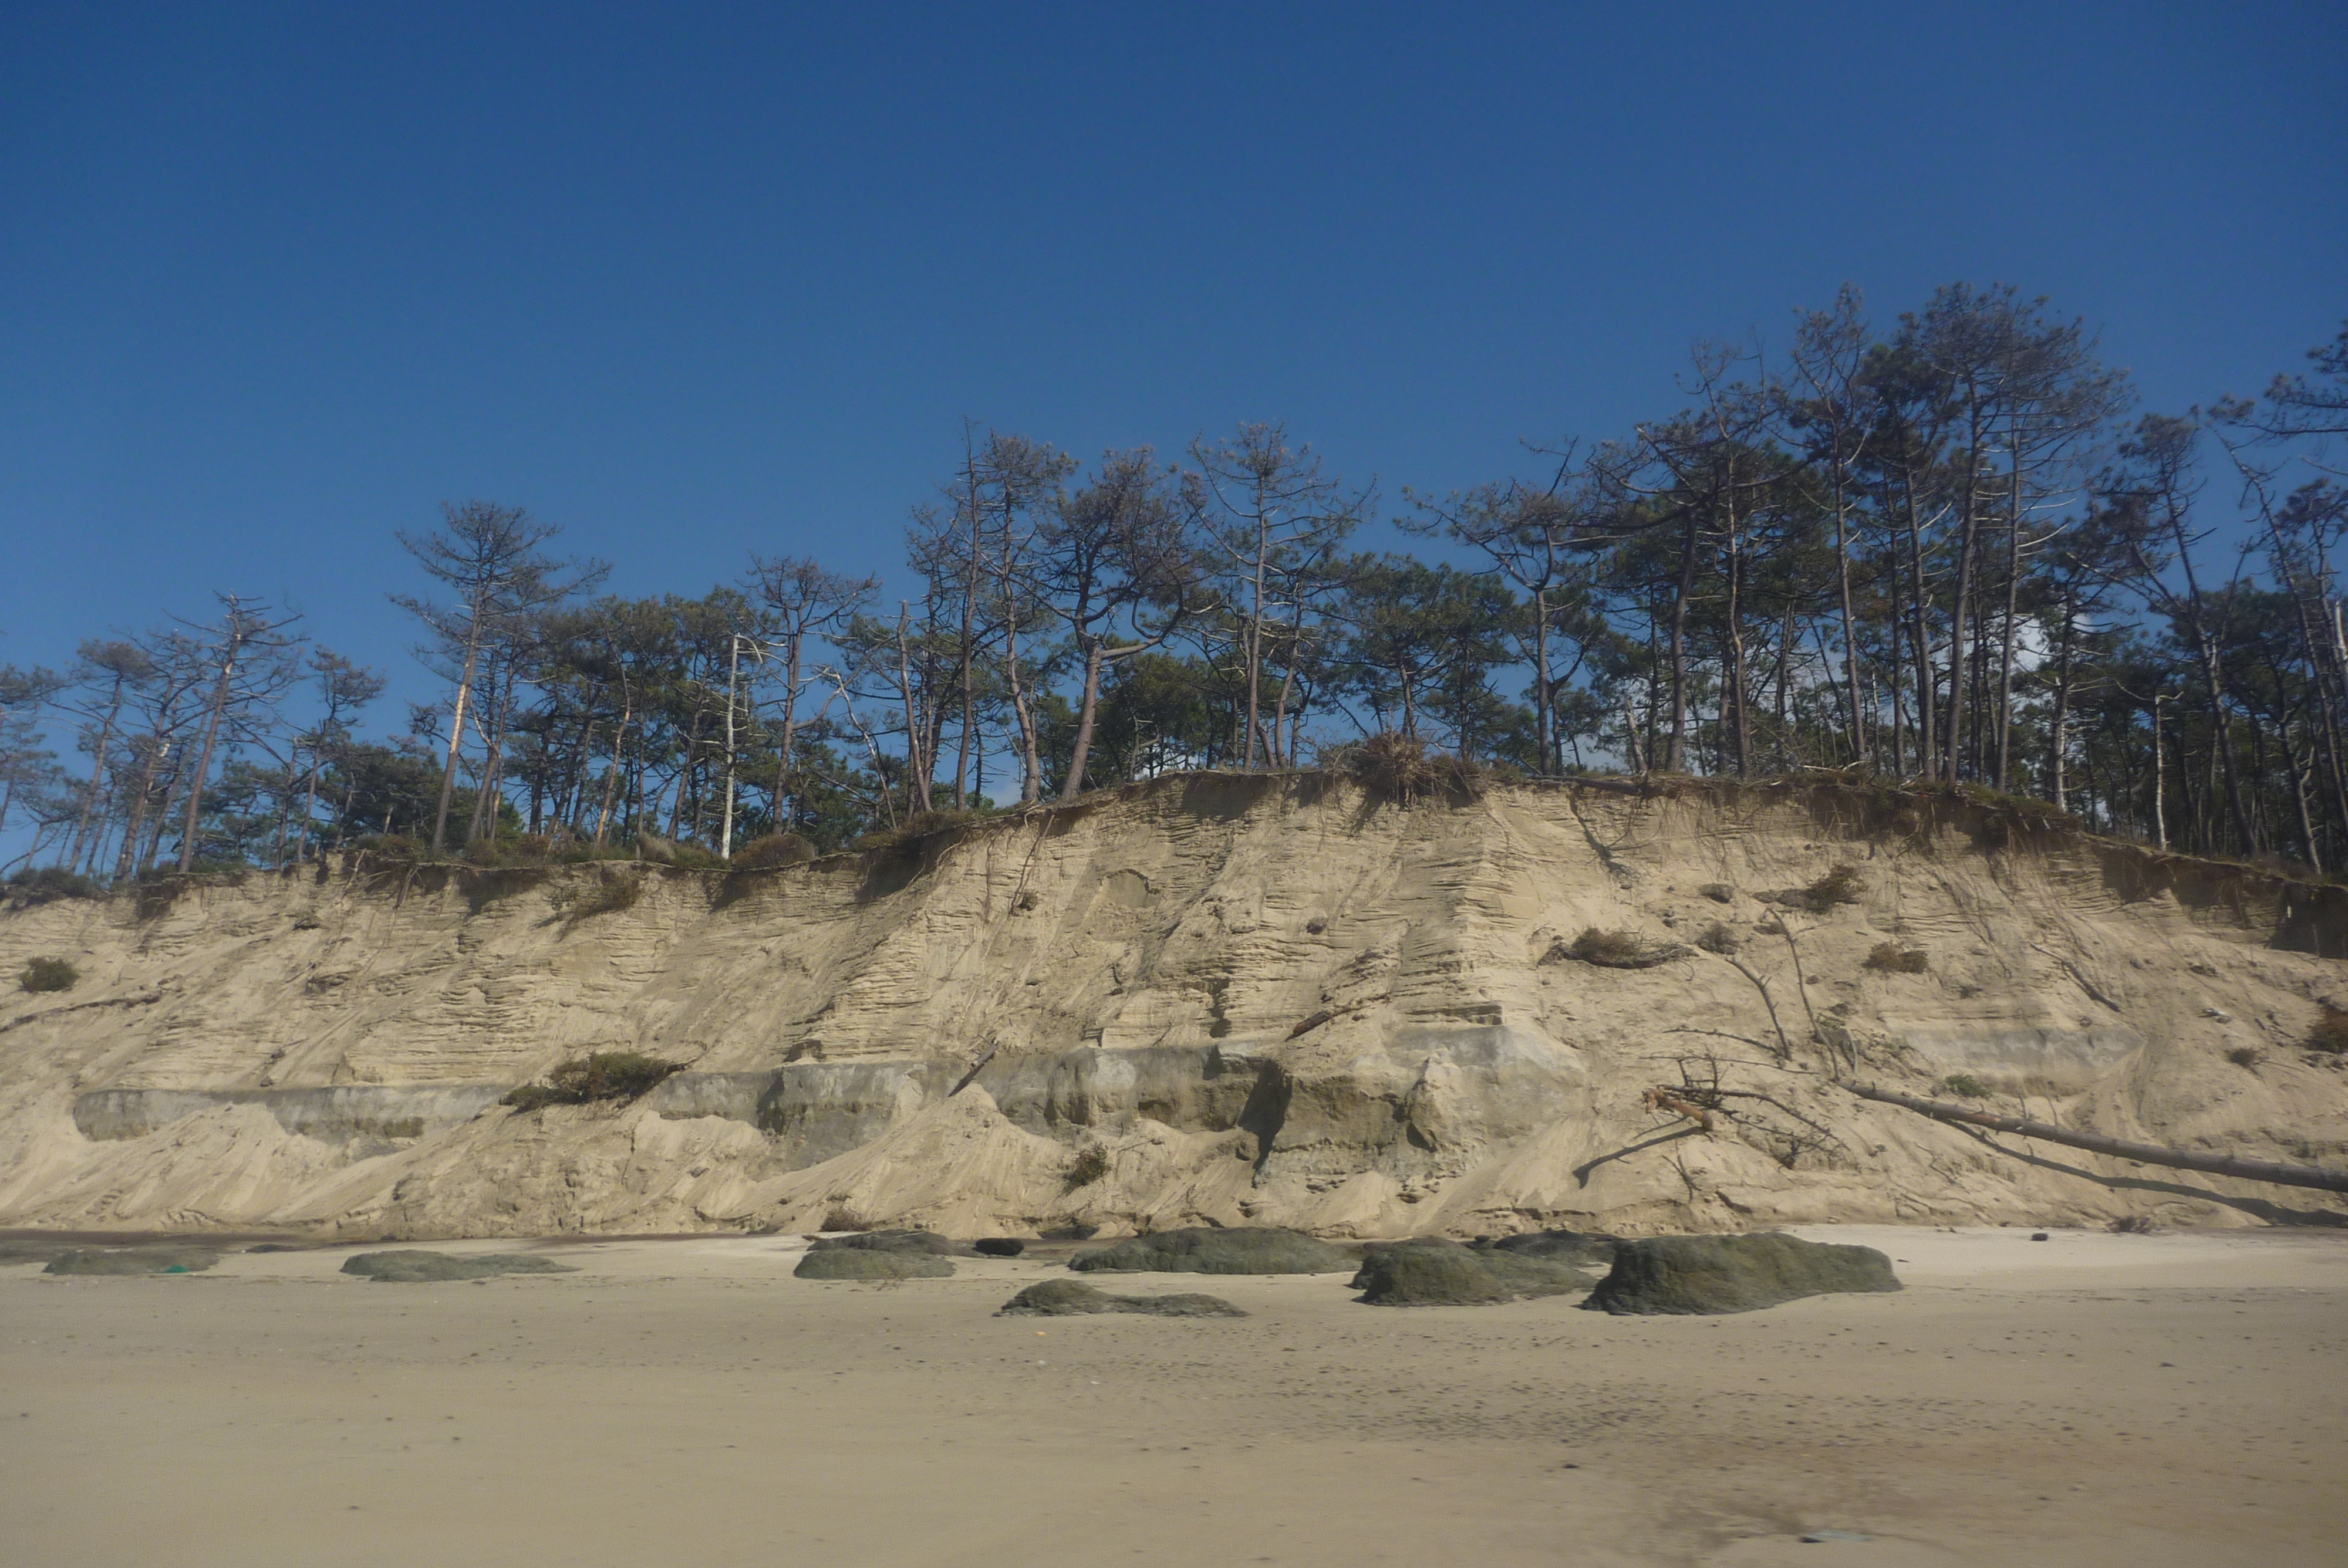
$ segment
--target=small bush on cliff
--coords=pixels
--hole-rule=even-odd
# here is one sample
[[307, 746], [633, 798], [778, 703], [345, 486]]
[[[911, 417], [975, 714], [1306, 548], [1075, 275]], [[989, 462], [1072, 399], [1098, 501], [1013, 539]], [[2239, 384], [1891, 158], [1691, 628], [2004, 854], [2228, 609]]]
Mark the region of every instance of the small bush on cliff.
[[7, 880], [6, 888], [12, 897], [28, 906], [69, 898], [97, 899], [104, 897], [105, 888], [94, 879], [55, 866], [20, 870]]
[[1801, 904], [1809, 913], [1822, 915], [1829, 912], [1838, 905], [1859, 903], [1865, 892], [1865, 883], [1855, 867], [1846, 863], [1838, 865], [1802, 891]]
[[642, 891], [642, 878], [633, 875], [606, 873], [599, 882], [586, 886], [572, 885], [559, 888], [550, 897], [554, 908], [562, 919], [566, 930], [592, 917], [625, 910], [638, 903]]
[[1548, 958], [1569, 958], [1598, 967], [1634, 969], [1654, 967], [1688, 954], [1689, 949], [1679, 943], [1654, 940], [1634, 931], [1604, 929], [1590, 926], [1571, 943], [1553, 945]]
[[1064, 1188], [1071, 1192], [1097, 1182], [1108, 1173], [1109, 1159], [1107, 1150], [1099, 1144], [1086, 1147], [1076, 1154], [1063, 1173]]
[[1357, 743], [1334, 748], [1321, 758], [1323, 766], [1344, 774], [1373, 796], [1405, 804], [1440, 794], [1458, 794], [1479, 799], [1490, 783], [1487, 771], [1478, 764], [1439, 752], [1432, 752], [1417, 738], [1390, 732], [1383, 732]]
[[593, 1102], [633, 1100], [649, 1091], [683, 1067], [637, 1051], [597, 1052], [564, 1061], [549, 1073], [547, 1083], [522, 1086], [508, 1093], [500, 1102], [528, 1112], [553, 1104], [577, 1104]]
[[948, 808], [915, 813], [900, 826], [868, 833], [852, 840], [848, 847], [860, 852], [911, 850], [928, 836], [969, 825], [985, 813]]
[[2304, 1043], [2307, 1050], [2335, 1055], [2348, 1054], [2348, 1012], [2325, 1005]]
[[1740, 948], [1743, 940], [1733, 928], [1722, 922], [1713, 922], [1697, 938], [1697, 946], [1709, 952], [1724, 956], [1734, 955]]
[[57, 992], [70, 989], [79, 979], [77, 968], [67, 960], [55, 958], [38, 958], [29, 961], [18, 977], [21, 990], [33, 993]]
[[1876, 945], [1863, 962], [1865, 968], [1881, 972], [1891, 973], [1921, 974], [1929, 971], [1928, 955], [1921, 949], [1906, 948], [1892, 941]]
[[1990, 1092], [1987, 1087], [1975, 1076], [1966, 1073], [1948, 1075], [1941, 1081], [1941, 1088], [1948, 1092], [1965, 1098], [1986, 1098]]
[[734, 869], [749, 870], [766, 869], [805, 862], [814, 857], [813, 848], [807, 839], [795, 833], [766, 835], [748, 843], [735, 854], [730, 864]]

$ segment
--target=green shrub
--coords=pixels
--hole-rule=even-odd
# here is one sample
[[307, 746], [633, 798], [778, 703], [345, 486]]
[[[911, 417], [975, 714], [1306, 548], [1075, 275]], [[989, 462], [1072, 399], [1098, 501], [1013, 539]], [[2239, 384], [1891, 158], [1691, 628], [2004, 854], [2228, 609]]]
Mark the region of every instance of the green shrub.
[[851, 840], [848, 847], [860, 851], [908, 850], [928, 836], [967, 825], [983, 814], [973, 811], [959, 811], [949, 808], [915, 813], [897, 828], [877, 830]]
[[79, 979], [77, 968], [67, 960], [55, 958], [38, 958], [29, 961], [18, 977], [21, 990], [33, 993], [59, 992], [70, 989]]
[[1391, 732], [1382, 732], [1360, 743], [1334, 748], [1323, 755], [1323, 764], [1344, 774], [1372, 795], [1403, 804], [1440, 794], [1459, 794], [1479, 799], [1488, 786], [1489, 776], [1482, 765], [1438, 752], [1432, 753], [1416, 738]]
[[104, 897], [105, 888], [95, 880], [58, 866], [20, 870], [8, 879], [6, 886], [11, 894], [26, 905], [36, 905], [67, 898], [96, 899]]
[[2305, 1048], [2311, 1050], [2334, 1055], [2348, 1054], [2348, 1012], [2325, 1004], [2304, 1042]]
[[757, 870], [801, 863], [814, 858], [813, 847], [807, 839], [795, 833], [769, 834], [751, 841], [736, 851], [730, 864], [736, 869]]
[[554, 843], [548, 835], [525, 833], [512, 833], [469, 842], [461, 850], [461, 857], [472, 865], [484, 867], [538, 866], [548, 864], [554, 855]]
[[1863, 961], [1863, 967], [1881, 972], [1891, 973], [1921, 974], [1929, 971], [1928, 955], [1922, 950], [1904, 948], [1894, 942], [1885, 942], [1877, 945]]
[[1102, 1145], [1095, 1144], [1082, 1149], [1072, 1159], [1063, 1174], [1064, 1189], [1072, 1192], [1097, 1182], [1107, 1175], [1110, 1163], [1107, 1152]]
[[500, 1102], [526, 1112], [551, 1105], [633, 1100], [649, 1091], [683, 1067], [637, 1051], [596, 1052], [562, 1062], [549, 1073], [546, 1083], [520, 1086], [503, 1097]]
[[1802, 906], [1810, 913], [1823, 915], [1837, 906], [1859, 902], [1866, 890], [1865, 883], [1855, 867], [1846, 863], [1838, 865], [1802, 891]]
[[426, 847], [417, 840], [405, 835], [366, 835], [354, 841], [352, 849], [365, 853], [372, 859], [379, 861], [410, 861], [424, 858]]
[[1991, 1091], [1975, 1076], [1965, 1073], [1947, 1075], [1941, 1081], [1941, 1087], [1948, 1092], [1965, 1098], [1986, 1098]]
[[1594, 927], [1586, 927], [1572, 943], [1553, 945], [1548, 958], [1568, 958], [1600, 967], [1633, 969], [1651, 968], [1686, 955], [1690, 949], [1677, 943], [1658, 941], [1633, 931], [1603, 929]]
[[604, 872], [598, 882], [588, 885], [570, 885], [558, 889], [550, 897], [554, 908], [561, 916], [566, 929], [594, 917], [630, 908], [639, 901], [642, 891], [642, 878], [633, 874]]

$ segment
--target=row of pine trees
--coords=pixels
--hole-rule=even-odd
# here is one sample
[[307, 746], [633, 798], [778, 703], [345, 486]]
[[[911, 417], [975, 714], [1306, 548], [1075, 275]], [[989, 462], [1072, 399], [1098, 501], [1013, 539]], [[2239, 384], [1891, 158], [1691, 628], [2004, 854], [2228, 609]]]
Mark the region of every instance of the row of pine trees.
[[[402, 542], [417, 569], [409, 610], [439, 700], [383, 715], [386, 678], [309, 641], [298, 617], [232, 595], [205, 620], [84, 642], [69, 668], [0, 671], [0, 831], [16, 827], [16, 878], [124, 880], [156, 870], [297, 864], [358, 840], [481, 859], [635, 853], [645, 834], [710, 857], [782, 844], [825, 851], [949, 812], [987, 811], [1172, 771], [1296, 769], [1379, 734], [1530, 776], [1601, 770], [1751, 776], [1839, 768], [2039, 797], [2101, 829], [2199, 852], [2283, 858], [2326, 873], [2348, 866], [2348, 640], [2336, 558], [2348, 520], [2337, 440], [2348, 432], [2348, 329], [2255, 397], [2148, 414], [2083, 324], [2012, 289], [1957, 286], [1880, 326], [1849, 290], [1776, 347], [1706, 345], [1680, 369], [1677, 411], [1605, 438], [1528, 446], [1520, 476], [1441, 496], [1346, 483], [1279, 425], [1252, 424], [1168, 458], [1144, 446], [1080, 462], [1045, 442], [973, 426], [932, 500], [912, 511], [896, 588], [798, 557], [749, 554], [740, 578], [695, 599], [613, 593], [608, 566], [562, 555], [557, 528], [512, 506], [472, 501]], [[1363, 548], [1389, 522], [1422, 551]]]

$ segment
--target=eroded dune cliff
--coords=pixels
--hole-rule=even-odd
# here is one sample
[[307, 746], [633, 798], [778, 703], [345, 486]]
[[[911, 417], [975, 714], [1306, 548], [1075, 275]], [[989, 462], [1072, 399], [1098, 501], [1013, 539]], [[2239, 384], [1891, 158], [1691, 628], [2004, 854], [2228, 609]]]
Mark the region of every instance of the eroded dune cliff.
[[[1840, 1091], [1836, 1071], [1926, 1094], [1952, 1080], [2044, 1121], [2175, 1145], [2338, 1165], [2348, 1144], [2348, 1072], [2302, 1045], [2325, 1006], [2348, 1008], [2348, 908], [2342, 892], [2097, 841], [1958, 799], [1831, 786], [1534, 785], [1403, 808], [1323, 777], [1194, 776], [1097, 795], [1074, 807], [938, 834], [899, 850], [732, 876], [650, 869], [632, 907], [567, 921], [562, 896], [609, 873], [338, 867], [0, 912], [0, 974], [56, 955], [82, 971], [71, 991], [0, 997], [0, 1226], [279, 1227], [392, 1236], [921, 1225], [967, 1234], [1265, 1222], [1341, 1235], [1478, 1234], [1559, 1225], [1639, 1231], [1818, 1220], [2093, 1221], [2147, 1212], [2205, 1222], [2317, 1217], [2338, 1201], [1968, 1133]], [[685, 1064], [639, 1101], [518, 1112], [499, 1097], [570, 1056], [619, 1048]], [[1587, 929], [1615, 933], [1645, 968], [1611, 968], [1572, 955]], [[1795, 897], [1847, 864], [1846, 901]]]

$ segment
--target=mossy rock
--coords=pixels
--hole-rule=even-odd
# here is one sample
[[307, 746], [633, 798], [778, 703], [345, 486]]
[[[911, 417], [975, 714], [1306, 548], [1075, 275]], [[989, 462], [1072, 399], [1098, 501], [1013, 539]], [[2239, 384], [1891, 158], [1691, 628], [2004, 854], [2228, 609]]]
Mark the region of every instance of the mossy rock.
[[1194, 1292], [1145, 1296], [1114, 1296], [1086, 1283], [1062, 1278], [1048, 1280], [1023, 1289], [1000, 1309], [998, 1316], [1063, 1316], [1120, 1313], [1183, 1317], [1233, 1317], [1248, 1316], [1244, 1311], [1219, 1297]]
[[1570, 1265], [1604, 1266], [1611, 1263], [1621, 1238], [1601, 1233], [1579, 1233], [1567, 1228], [1526, 1233], [1475, 1243], [1477, 1250], [1494, 1250], [1519, 1256]]
[[355, 1255], [345, 1262], [340, 1272], [381, 1282], [407, 1283], [464, 1281], [509, 1275], [541, 1275], [578, 1271], [547, 1258], [530, 1255], [495, 1254], [457, 1255], [424, 1250], [397, 1250]]
[[51, 1258], [42, 1271], [46, 1275], [106, 1276], [139, 1276], [193, 1273], [211, 1269], [222, 1255], [217, 1248], [200, 1246], [153, 1246], [110, 1249], [68, 1249]]
[[1343, 1272], [1354, 1266], [1354, 1255], [1333, 1245], [1297, 1232], [1273, 1227], [1190, 1227], [1129, 1238], [1073, 1257], [1067, 1266], [1077, 1271], [1133, 1272], [1188, 1272], [1242, 1275], [1313, 1274]]
[[921, 1251], [901, 1251], [866, 1247], [831, 1247], [808, 1250], [793, 1272], [797, 1278], [821, 1280], [873, 1281], [953, 1276], [956, 1267], [950, 1258]]
[[1893, 1292], [1902, 1288], [1885, 1253], [1866, 1246], [1813, 1243], [1776, 1232], [1743, 1235], [1669, 1236], [1623, 1242], [1617, 1249], [1611, 1272], [1581, 1306], [1618, 1315], [1718, 1315], [1755, 1310], [1819, 1294]]
[[809, 1252], [841, 1250], [870, 1251], [943, 1256], [970, 1255], [973, 1249], [968, 1245], [926, 1231], [901, 1229], [855, 1233], [837, 1236], [814, 1238], [809, 1245]]
[[1566, 1293], [1591, 1287], [1594, 1277], [1563, 1263], [1493, 1249], [1477, 1249], [1437, 1238], [1418, 1238], [1396, 1243], [1375, 1244], [1365, 1249], [1363, 1264], [1351, 1282], [1364, 1304], [1395, 1306], [1487, 1305]]

